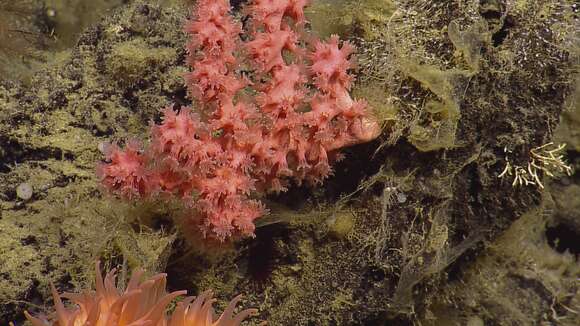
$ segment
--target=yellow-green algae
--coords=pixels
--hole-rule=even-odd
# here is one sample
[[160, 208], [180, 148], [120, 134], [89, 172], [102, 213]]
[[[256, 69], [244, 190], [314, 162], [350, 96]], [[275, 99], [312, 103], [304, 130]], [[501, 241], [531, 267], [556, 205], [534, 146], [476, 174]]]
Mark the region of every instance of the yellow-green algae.
[[[167, 259], [166, 249], [173, 241], [172, 235], [144, 230], [134, 231], [121, 219], [123, 206], [97, 201], [80, 200], [89, 196], [93, 181], [67, 186], [65, 191], [58, 187], [49, 189], [44, 199], [36, 199], [17, 208], [9, 208], [10, 203], [4, 201], [0, 202], [3, 208], [1, 212], [0, 229], [4, 238], [0, 246], [0, 255], [3, 260], [0, 272], [10, 277], [0, 279], [0, 297], [2, 301], [2, 309], [8, 309], [12, 306], [20, 306], [32, 311], [44, 310], [39, 304], [40, 295], [47, 297], [49, 282], [58, 282], [62, 285], [84, 288], [90, 287], [94, 274], [94, 262], [100, 257], [114, 258], [118, 261], [127, 261], [130, 268], [145, 267], [149, 273], [163, 270]], [[29, 182], [36, 184], [39, 179], [32, 178]], [[26, 295], [22, 297], [22, 289], [28, 289]]]
[[[566, 108], [561, 117], [561, 122], [559, 127], [554, 134], [557, 141], [566, 143], [572, 149], [577, 152], [580, 152], [580, 74], [577, 74], [574, 93], [569, 97], [566, 104]], [[580, 44], [578, 47], [580, 52]]]
[[362, 36], [366, 39], [373, 39], [381, 36], [380, 31], [387, 23], [396, 8], [394, 2], [390, 0], [367, 0], [363, 1], [349, 0], [340, 1], [332, 0], [322, 0], [313, 2], [306, 10], [306, 15], [312, 26], [312, 29], [319, 35], [325, 38], [333, 34], [338, 34], [343, 35], [353, 33], [354, 29], [362, 30]]
[[[171, 93], [180, 86], [182, 70], [175, 69], [176, 50], [182, 46], [181, 31], [175, 28], [164, 36], [178, 35], [176, 45], [164, 48], [136, 39], [100, 53], [115, 53], [108, 58], [108, 69], [118, 67], [105, 76], [90, 39], [80, 40], [78, 45], [72, 52], [62, 52], [38, 74], [31, 79], [32, 97], [23, 100], [22, 93], [30, 91], [13, 84], [0, 84], [0, 161], [2, 165], [0, 188], [0, 227], [4, 239], [0, 245], [0, 256], [3, 262], [0, 266], [0, 324], [10, 321], [21, 322], [23, 315], [14, 313], [26, 309], [33, 312], [49, 312], [42, 302], [49, 299], [49, 282], [54, 282], [61, 290], [90, 288], [96, 259], [104, 259], [104, 268], [123, 263], [127, 270], [141, 266], [151, 273], [162, 271], [165, 267], [175, 237], [173, 233], [136, 226], [135, 221], [140, 211], [114, 202], [112, 198], [100, 199], [95, 165], [103, 156], [97, 147], [100, 142], [111, 140], [108, 136], [121, 125], [128, 126], [127, 131], [118, 134], [118, 139], [143, 133], [151, 116], [144, 112], [156, 112], [169, 102], [159, 94], [159, 88]], [[115, 94], [115, 81], [121, 82], [136, 78], [156, 87], [156, 92], [147, 91], [148, 87], [141, 87], [133, 98], [137, 101], [130, 105], [142, 114], [134, 114], [125, 99], [126, 94]], [[143, 79], [130, 74], [131, 70], [119, 71], [127, 63], [134, 62], [126, 57], [139, 54], [142, 59], [139, 63], [152, 70], [165, 69], [162, 78]], [[15, 187], [24, 182], [29, 184], [34, 188], [33, 198], [27, 202], [20, 202], [15, 196]], [[139, 22], [127, 17], [117, 23], [123, 25], [126, 33], [132, 29], [148, 31], [138, 26]], [[122, 33], [110, 33], [109, 37], [124, 38]], [[161, 23], [157, 28], [167, 28]]]
[[147, 80], [142, 80], [143, 76], [142, 71], [148, 67], [162, 64], [162, 61], [171, 58], [175, 55], [176, 49], [170, 48], [152, 47], [146, 43], [143, 39], [137, 38], [118, 44], [113, 47], [106, 60], [106, 65], [109, 74], [113, 80], [125, 86], [129, 86], [141, 82], [150, 82]]
[[[550, 224], [556, 222], [558, 218], [554, 213], [554, 202], [551, 194], [547, 193], [541, 206], [526, 213], [517, 221], [499, 238], [487, 248], [485, 252], [461, 275], [459, 280], [450, 283], [440, 298], [433, 303], [430, 320], [426, 325], [460, 325], [473, 318], [487, 320], [502, 316], [502, 322], [509, 324], [532, 324], [542, 320], [557, 319], [559, 325], [575, 325], [580, 321], [580, 317], [577, 312], [580, 307], [580, 297], [577, 280], [580, 275], [580, 267], [574, 254], [569, 252], [559, 253], [549, 245], [545, 235], [546, 229]], [[560, 199], [578, 201], [573, 197], [564, 195]], [[544, 293], [549, 293], [552, 299], [547, 301]], [[479, 302], [486, 302], [485, 306], [480, 306]]]

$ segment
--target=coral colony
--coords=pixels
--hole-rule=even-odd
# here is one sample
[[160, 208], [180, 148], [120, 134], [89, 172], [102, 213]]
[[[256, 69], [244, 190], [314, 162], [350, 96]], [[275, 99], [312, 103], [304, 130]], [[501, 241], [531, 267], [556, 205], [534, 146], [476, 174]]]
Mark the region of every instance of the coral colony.
[[375, 139], [381, 131], [377, 123], [369, 115], [366, 102], [352, 99], [349, 92], [354, 77], [347, 72], [352, 65], [349, 59], [354, 49], [346, 42], [341, 45], [337, 36], [333, 36], [326, 42], [315, 40], [305, 30], [304, 8], [308, 0], [255, 0], [245, 7], [248, 18], [246, 31], [231, 15], [229, 0], [200, 0], [185, 27], [185, 32], [189, 35], [187, 63], [192, 70], [185, 77], [189, 94], [197, 105], [195, 110], [185, 106], [177, 112], [170, 108], [165, 109], [162, 124], [151, 126], [151, 143], [144, 148], [135, 142], [129, 142], [123, 150], [112, 144], [106, 150], [106, 162], [98, 166], [98, 173], [104, 186], [112, 193], [128, 199], [144, 198], [175, 197], [182, 199], [190, 209], [189, 223], [199, 228], [204, 236], [222, 241], [235, 237], [253, 236], [254, 221], [265, 213], [263, 203], [251, 198], [253, 193], [285, 191], [291, 179], [297, 183], [319, 184], [331, 173], [331, 163], [340, 158], [339, 148]]
[[[213, 301], [211, 291], [206, 291], [195, 298], [188, 297], [181, 301], [170, 316], [165, 315], [166, 306], [179, 296], [185, 295], [187, 291], [166, 292], [166, 274], [159, 274], [145, 281], [139, 281], [144, 272], [140, 270], [134, 271], [124, 291], [119, 290], [115, 285], [116, 274], [114, 269], [107, 273], [104, 281], [100, 273], [99, 262], [96, 266], [96, 291], [77, 294], [69, 293], [61, 295], [78, 305], [72, 308], [65, 308], [61, 298], [53, 286], [52, 293], [55, 304], [56, 312], [53, 325], [66, 326], [90, 325], [95, 326], [121, 326], [125, 325], [146, 326], [236, 326], [249, 316], [256, 313], [256, 309], [246, 309], [237, 314], [233, 314], [236, 305], [241, 297], [237, 297], [232, 300], [219, 318], [214, 321]], [[30, 316], [26, 311], [26, 318], [35, 326], [44, 326], [51, 325], [47, 320]]]

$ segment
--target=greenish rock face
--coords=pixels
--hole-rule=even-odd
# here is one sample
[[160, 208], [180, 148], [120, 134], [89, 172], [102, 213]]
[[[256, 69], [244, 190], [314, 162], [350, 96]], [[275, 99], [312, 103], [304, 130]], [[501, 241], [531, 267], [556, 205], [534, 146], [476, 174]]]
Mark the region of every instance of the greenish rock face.
[[[160, 110], [172, 104], [197, 106], [187, 97], [182, 77], [186, 70], [182, 24], [190, 9], [182, 1], [76, 1], [44, 2], [55, 10], [56, 53], [49, 48], [20, 82], [13, 73], [0, 75], [0, 236], [0, 324], [23, 325], [23, 310], [38, 314], [51, 304], [49, 285], [52, 281], [61, 292], [92, 288], [94, 260], [100, 259], [106, 269], [117, 267], [126, 274], [139, 265], [150, 274], [167, 271], [170, 290], [185, 289], [193, 296], [210, 287], [219, 299], [215, 309], [222, 310], [228, 298], [244, 293], [243, 307], [259, 307], [260, 314], [250, 325], [266, 319], [272, 325], [380, 325], [420, 323], [424, 325], [539, 324], [576, 322], [580, 305], [578, 247], [573, 240], [579, 236], [579, 175], [541, 175], [545, 190], [533, 185], [512, 187], [512, 179], [498, 177], [508, 163], [527, 168], [531, 150], [548, 143], [567, 144], [562, 156], [576, 172], [580, 167], [578, 85], [574, 3], [570, 1], [491, 1], [379, 0], [349, 1], [313, 0], [307, 13], [312, 31], [324, 37], [336, 32], [357, 46], [357, 79], [352, 91], [355, 98], [366, 100], [383, 126], [383, 134], [375, 142], [350, 148], [326, 184], [315, 188], [295, 185], [287, 194], [263, 196], [271, 212], [257, 223], [256, 237], [220, 247], [190, 236], [178, 203], [123, 203], [100, 193], [94, 165], [103, 158], [99, 143], [144, 137], [151, 120], [160, 119]], [[25, 182], [34, 190], [28, 201], [18, 187]], [[22, 21], [31, 28], [46, 21]]]

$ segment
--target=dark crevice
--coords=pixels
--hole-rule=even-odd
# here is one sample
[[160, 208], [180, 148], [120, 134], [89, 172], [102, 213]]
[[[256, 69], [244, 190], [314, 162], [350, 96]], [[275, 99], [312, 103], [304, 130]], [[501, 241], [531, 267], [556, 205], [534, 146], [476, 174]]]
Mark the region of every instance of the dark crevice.
[[45, 148], [28, 148], [26, 145], [12, 139], [0, 137], [0, 148], [3, 148], [0, 152], [0, 173], [8, 173], [11, 169], [9, 166], [27, 161], [42, 161], [50, 159], [61, 160], [67, 160], [71, 161], [74, 160], [74, 155], [68, 152], [64, 152], [59, 148], [43, 147]]
[[490, 10], [481, 13], [481, 16], [487, 20], [499, 20], [501, 17], [501, 13], [498, 11]]
[[492, 35], [492, 38], [493, 46], [496, 47], [502, 44], [506, 38], [509, 34], [510, 29], [514, 27], [515, 25], [512, 18], [508, 15], [504, 20], [503, 24], [500, 30], [496, 32]]
[[546, 232], [545, 233], [549, 244], [552, 248], [560, 253], [563, 253], [567, 251], [577, 256], [580, 254], [580, 241], [577, 240], [580, 239], [580, 234], [570, 226], [564, 223], [561, 223], [554, 226], [546, 228]]
[[[191, 101], [187, 95], [187, 90], [184, 86], [173, 92], [163, 92], [163, 95], [170, 100], [171, 105], [175, 108], [188, 107], [192, 106]], [[155, 118], [157, 120], [156, 123], [161, 123], [161, 114], [159, 114]], [[159, 110], [159, 113], [163, 111]]]
[[256, 229], [256, 237], [249, 245], [247, 256], [247, 271], [254, 284], [259, 287], [264, 286], [269, 279], [275, 267], [284, 264], [296, 263], [296, 259], [292, 259], [292, 257], [285, 257], [276, 246], [276, 240], [281, 239], [288, 240], [289, 232], [285, 225], [277, 224], [271, 225]]
[[240, 11], [245, 4], [249, 1], [245, 0], [231, 0], [230, 2], [232, 7], [235, 12]]
[[483, 248], [483, 246], [480, 242], [473, 247], [468, 249], [447, 267], [445, 270], [447, 277], [448, 282], [453, 282], [461, 280], [464, 274], [464, 270], [474, 261]]
[[344, 159], [334, 164], [333, 169], [333, 174], [326, 180], [324, 180], [324, 185], [323, 189], [325, 198], [331, 200], [335, 200], [346, 194], [351, 193], [356, 190], [360, 183], [362, 181], [377, 173], [385, 162], [382, 152], [374, 159], [370, 159], [379, 145], [379, 139], [371, 142], [350, 147], [340, 151], [344, 155]]

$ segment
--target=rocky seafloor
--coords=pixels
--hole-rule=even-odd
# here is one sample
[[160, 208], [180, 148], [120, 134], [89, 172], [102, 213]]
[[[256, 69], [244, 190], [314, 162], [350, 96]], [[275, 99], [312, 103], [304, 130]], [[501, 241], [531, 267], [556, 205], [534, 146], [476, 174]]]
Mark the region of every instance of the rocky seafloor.
[[[62, 292], [91, 288], [96, 259], [107, 268], [133, 269], [141, 265], [148, 273], [167, 272], [169, 290], [187, 289], [192, 295], [213, 288], [220, 311], [235, 294], [245, 294], [240, 306], [259, 308], [259, 315], [246, 322], [251, 326], [266, 320], [271, 325], [580, 325], [580, 176], [580, 141], [578, 7], [573, 1], [512, 0], [448, 1], [424, 0], [313, 0], [308, 10], [309, 29], [323, 37], [336, 33], [358, 45], [357, 81], [352, 94], [367, 99], [384, 128], [380, 139], [344, 150], [345, 158], [335, 166], [334, 175], [319, 187], [293, 187], [286, 193], [265, 199], [271, 213], [257, 222], [256, 238], [242, 240], [224, 249], [188, 242], [175, 223], [181, 207], [170, 203], [125, 203], [104, 194], [99, 187], [94, 165], [102, 159], [99, 143], [146, 137], [149, 120], [158, 120], [164, 106], [190, 104], [181, 75], [186, 71], [183, 26], [190, 2], [136, 0], [103, 2], [104, 10], [86, 4], [91, 1], [30, 1], [30, 21], [13, 20], [43, 40], [19, 56], [30, 56], [23, 65], [13, 65], [15, 53], [0, 47], [3, 65], [0, 86], [0, 324], [26, 325], [22, 312], [51, 313], [50, 282]], [[561, 146], [563, 172], [556, 167], [539, 173], [541, 184], [511, 184], [543, 150]], [[6, 6], [0, 0], [1, 17], [12, 17]], [[66, 35], [67, 27], [84, 27], [78, 34]], [[22, 194], [22, 185], [32, 187], [31, 199]]]

